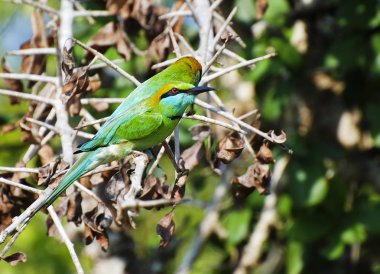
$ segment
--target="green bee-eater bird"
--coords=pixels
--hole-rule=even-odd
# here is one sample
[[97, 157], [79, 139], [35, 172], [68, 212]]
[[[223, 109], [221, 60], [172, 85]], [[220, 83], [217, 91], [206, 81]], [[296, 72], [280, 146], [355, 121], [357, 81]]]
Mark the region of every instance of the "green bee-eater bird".
[[182, 117], [187, 107], [193, 104], [196, 95], [214, 89], [206, 86], [197, 86], [201, 77], [201, 65], [194, 57], [183, 57], [164, 70], [147, 80], [135, 89], [119, 106], [91, 140], [83, 144], [79, 151], [84, 152], [63, 177], [59, 185], [40, 207], [48, 206], [58, 198], [60, 194], [64, 191], [76, 180], [99, 165], [122, 159], [134, 150], [145, 150], [163, 142], [172, 132]]

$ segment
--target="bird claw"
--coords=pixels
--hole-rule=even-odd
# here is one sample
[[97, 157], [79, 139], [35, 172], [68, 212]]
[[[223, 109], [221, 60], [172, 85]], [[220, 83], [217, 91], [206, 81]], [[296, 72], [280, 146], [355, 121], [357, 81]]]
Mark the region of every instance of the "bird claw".
[[189, 169], [184, 168], [180, 168], [177, 172], [178, 175], [177, 175], [179, 178], [184, 176], [188, 176], [188, 175], [190, 171]]
[[177, 171], [178, 176], [177, 177], [179, 178], [185, 176], [187, 176], [189, 174], [190, 170], [185, 167], [185, 163], [183, 159], [182, 160], [182, 156], [179, 161], [179, 166], [178, 166], [176, 171]]

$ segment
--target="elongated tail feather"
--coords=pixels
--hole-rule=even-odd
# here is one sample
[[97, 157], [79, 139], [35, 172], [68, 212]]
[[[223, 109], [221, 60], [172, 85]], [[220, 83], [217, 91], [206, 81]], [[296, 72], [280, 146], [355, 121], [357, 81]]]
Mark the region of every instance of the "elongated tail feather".
[[57, 188], [52, 192], [43, 205], [40, 206], [42, 207], [48, 206], [54, 202], [72, 183], [86, 173], [94, 168], [101, 163], [96, 164], [96, 161], [94, 161], [94, 157], [95, 152], [85, 152], [73, 165], [67, 172], [62, 179], [59, 184]]

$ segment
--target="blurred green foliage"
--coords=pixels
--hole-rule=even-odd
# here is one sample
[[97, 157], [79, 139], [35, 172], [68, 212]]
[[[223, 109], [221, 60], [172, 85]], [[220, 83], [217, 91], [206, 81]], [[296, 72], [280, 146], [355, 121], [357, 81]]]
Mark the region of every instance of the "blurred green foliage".
[[[248, 0], [223, 1], [222, 9], [226, 15], [235, 4], [239, 8], [234, 25], [248, 45], [244, 50], [232, 43], [231, 48], [247, 59], [265, 54], [270, 47], [276, 51], [278, 57], [258, 64], [254, 70], [240, 70], [242, 81], [255, 82], [255, 100], [262, 115], [262, 129], [284, 129], [288, 136], [288, 145], [295, 151], [280, 184], [278, 208], [279, 223], [268, 239], [262, 260], [263, 265], [271, 254], [281, 250], [278, 262], [267, 268], [258, 267], [253, 273], [324, 274], [355, 273], [380, 273], [380, 171], [380, 33], [380, 4], [374, 0], [348, 1], [339, 0], [325, 1], [299, 1], [271, 0], [263, 19], [256, 21], [256, 1]], [[155, 225], [168, 211], [143, 211], [136, 220], [138, 228], [121, 237], [120, 233], [111, 236], [121, 240], [128, 250], [114, 250], [111, 243], [110, 255], [133, 258], [133, 262], [150, 273], [171, 273], [177, 268], [191, 243], [204, 213], [198, 206], [184, 204], [175, 209], [176, 236], [173, 243], [165, 250], [158, 249], [159, 239], [155, 232]], [[244, 201], [234, 205], [231, 195], [225, 202], [220, 222], [229, 235], [224, 241], [214, 236], [208, 240], [191, 273], [231, 273], [241, 251], [256, 223], [265, 198], [254, 192]], [[1, 273], [72, 273], [74, 269], [65, 247], [54, 239], [45, 238], [40, 215], [20, 238], [14, 248], [28, 253], [28, 262], [13, 268], [1, 262]], [[186, 194], [203, 202], [209, 201], [219, 179], [206, 168], [206, 162], [190, 175]], [[13, 166], [26, 148], [20, 141], [20, 131], [0, 135], [0, 165]], [[108, 71], [104, 76], [111, 81], [94, 95], [101, 97], [125, 97], [134, 87], [127, 81]], [[9, 106], [7, 97], [0, 97], [0, 124], [10, 124], [18, 120], [26, 110], [26, 104]], [[359, 133], [358, 140], [349, 146], [344, 141], [354, 132], [341, 129], [343, 113], [360, 112], [360, 120], [353, 125]], [[75, 37], [86, 42], [107, 20], [102, 18], [92, 27], [84, 20], [76, 23]], [[147, 78], [145, 59], [134, 58], [121, 67], [142, 79]], [[2, 9], [10, 10], [10, 14], [28, 17], [29, 7], [16, 11], [16, 5], [0, 3]], [[184, 120], [181, 127], [182, 145], [188, 146], [191, 141], [187, 129], [192, 123]], [[93, 263], [81, 251], [84, 245], [79, 241], [76, 246], [88, 271]], [[1, 27], [15, 31], [9, 18], [3, 16], [0, 20]], [[259, 23], [264, 23], [264, 30], [253, 38], [250, 34]], [[135, 43], [146, 48], [146, 41], [139, 36]], [[119, 58], [115, 50], [106, 53], [110, 59]], [[287, 153], [275, 147], [275, 155], [281, 157]], [[169, 161], [164, 159], [163, 169], [171, 170]], [[305, 27], [303, 31], [295, 28], [300, 21]], [[301, 35], [301, 41], [291, 40], [296, 35]], [[55, 67], [50, 65], [48, 73], [54, 73]], [[190, 25], [188, 32], [194, 32], [194, 25]], [[325, 82], [315, 76], [323, 74]], [[94, 113], [97, 118], [107, 115]], [[303, 51], [300, 43], [307, 44]], [[78, 56], [84, 53], [78, 50]]]

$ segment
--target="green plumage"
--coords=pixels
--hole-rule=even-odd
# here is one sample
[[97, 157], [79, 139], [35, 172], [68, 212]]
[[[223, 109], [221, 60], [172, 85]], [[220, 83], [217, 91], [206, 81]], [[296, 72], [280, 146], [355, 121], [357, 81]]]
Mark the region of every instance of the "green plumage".
[[188, 106], [192, 104], [196, 95], [212, 89], [207, 87], [196, 87], [200, 81], [201, 71], [201, 65], [193, 57], [184, 57], [140, 85], [124, 100], [99, 130], [92, 140], [82, 145], [80, 149], [83, 153], [65, 175], [58, 186], [41, 207], [49, 205], [66, 189], [76, 180], [86, 173], [100, 165], [115, 160], [119, 160], [128, 155], [134, 150], [145, 150], [164, 141], [174, 129]]

